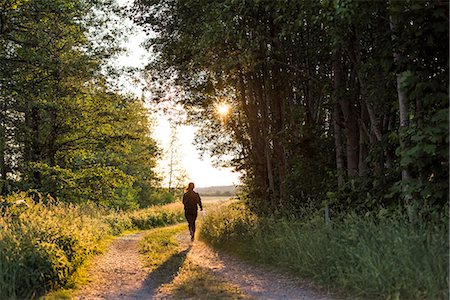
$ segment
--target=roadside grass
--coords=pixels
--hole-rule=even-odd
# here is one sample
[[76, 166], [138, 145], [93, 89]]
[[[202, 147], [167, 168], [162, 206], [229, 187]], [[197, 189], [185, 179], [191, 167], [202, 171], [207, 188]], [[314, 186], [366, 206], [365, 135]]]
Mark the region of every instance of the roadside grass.
[[248, 299], [248, 297], [241, 293], [238, 288], [215, 276], [212, 272], [205, 268], [193, 263], [187, 256], [190, 246], [187, 249], [182, 247], [177, 240], [177, 236], [188, 229], [186, 223], [173, 226], [151, 230], [140, 242], [140, 251], [145, 258], [146, 265], [150, 267], [153, 271], [150, 275], [153, 282], [157, 285], [161, 285], [161, 291], [166, 295], [173, 299]]
[[140, 253], [144, 256], [146, 265], [152, 269], [154, 269], [160, 266], [165, 262], [169, 261], [170, 258], [177, 257], [179, 258], [173, 260], [173, 265], [181, 265], [183, 259], [185, 258], [181, 255], [177, 255], [181, 250], [180, 246], [176, 238], [178, 234], [186, 230], [186, 224], [178, 224], [178, 225], [156, 229], [152, 230], [142, 238], [139, 245]]
[[[50, 292], [39, 298], [39, 299], [44, 300], [69, 300], [73, 299], [73, 295], [74, 291], [80, 286], [89, 283], [88, 271], [93, 263], [96, 256], [105, 252], [117, 236], [108, 235], [98, 242], [97, 248], [93, 254], [85, 259], [83, 262], [74, 272], [68, 279], [66, 284], [63, 287], [51, 290]], [[120, 235], [132, 233], [133, 231], [126, 230]]]
[[210, 270], [194, 263], [188, 258], [185, 262], [173, 281], [169, 284], [164, 285], [162, 289], [165, 294], [170, 294], [173, 299], [250, 299], [250, 297], [240, 291], [238, 287], [228, 283], [214, 275]]
[[126, 212], [103, 208], [93, 205], [76, 205], [59, 202], [51, 198], [42, 199], [36, 203], [23, 192], [2, 199], [0, 210], [0, 289], [1, 299], [14, 299], [37, 298], [51, 291], [56, 291], [63, 297], [64, 289], [71, 288], [84, 279], [82, 272], [84, 265], [90, 257], [103, 251], [108, 243], [108, 239], [127, 231], [147, 229], [173, 224], [184, 220], [182, 205], [178, 203]]
[[253, 214], [241, 204], [233, 204], [224, 210], [211, 213], [204, 219], [200, 234], [201, 238], [213, 245], [251, 260], [288, 270], [300, 276], [311, 278], [317, 282], [346, 290], [364, 298], [395, 299], [448, 299], [448, 267], [449, 263], [448, 232], [447, 223], [441, 226], [413, 227], [399, 218], [392, 217], [376, 218], [351, 216], [326, 226], [320, 217], [306, 221], [290, 219], [262, 218]]

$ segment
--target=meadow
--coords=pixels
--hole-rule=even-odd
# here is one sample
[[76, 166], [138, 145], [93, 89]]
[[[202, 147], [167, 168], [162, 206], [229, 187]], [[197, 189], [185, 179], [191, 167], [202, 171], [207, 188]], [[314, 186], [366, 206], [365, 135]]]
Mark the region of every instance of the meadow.
[[375, 299], [448, 299], [448, 269], [449, 261], [447, 224], [437, 225], [430, 225], [426, 227], [412, 226], [399, 216], [359, 217], [355, 215], [326, 224], [321, 216], [305, 220], [257, 216], [241, 203], [235, 203], [223, 210], [208, 214], [203, 221], [200, 234], [201, 238], [214, 246], [231, 252], [249, 260], [281, 268], [301, 277], [309, 278], [322, 285], [346, 291], [355, 297]]
[[49, 197], [41, 197], [38, 201], [34, 201], [24, 193], [19, 193], [2, 199], [1, 206], [0, 229], [0, 294], [3, 299], [13, 299], [36, 298], [51, 290], [72, 285], [72, 277], [84, 262], [93, 255], [100, 253], [104, 247], [104, 241], [112, 236], [119, 235], [127, 231], [148, 229], [173, 224], [184, 221], [182, 206], [180, 202], [137, 210], [124, 211], [105, 208], [95, 205], [76, 205], [64, 203]]

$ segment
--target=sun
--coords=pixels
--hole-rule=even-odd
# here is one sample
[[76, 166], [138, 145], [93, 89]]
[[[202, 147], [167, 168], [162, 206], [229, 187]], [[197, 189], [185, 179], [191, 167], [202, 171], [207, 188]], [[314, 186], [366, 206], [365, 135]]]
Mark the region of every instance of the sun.
[[219, 116], [223, 118], [227, 116], [228, 116], [229, 112], [230, 114], [231, 107], [230, 105], [224, 102], [220, 102], [215, 105], [215, 107], [216, 111]]

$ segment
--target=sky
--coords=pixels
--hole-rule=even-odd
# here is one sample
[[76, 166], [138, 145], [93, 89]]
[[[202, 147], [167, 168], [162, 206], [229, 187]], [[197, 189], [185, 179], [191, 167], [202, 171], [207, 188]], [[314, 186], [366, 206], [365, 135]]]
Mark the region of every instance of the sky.
[[[193, 142], [196, 130], [193, 126], [187, 125], [181, 125], [177, 130], [177, 136], [176, 159], [178, 163], [176, 170], [184, 170], [186, 177], [186, 182], [194, 182], [197, 187], [205, 187], [231, 185], [239, 185], [239, 173], [233, 173], [231, 169], [227, 168], [215, 168], [212, 164], [212, 160], [207, 154], [200, 158], [200, 154], [196, 149]], [[139, 45], [146, 39], [145, 33], [138, 27], [134, 25], [130, 21], [126, 24], [133, 27], [134, 34], [128, 35], [128, 40], [122, 45], [127, 49], [126, 53], [119, 56], [115, 60], [119, 65], [127, 67], [143, 68], [151, 55]], [[163, 153], [163, 157], [158, 164], [158, 169], [163, 180], [163, 185], [167, 187], [169, 179], [168, 171], [170, 163], [170, 157], [169, 148], [171, 131], [168, 119], [162, 115], [154, 115], [155, 123], [152, 129], [152, 136], [157, 142]], [[127, 84], [125, 88], [125, 92], [132, 92], [140, 96], [142, 93], [136, 85]], [[125, 78], [122, 80], [131, 82], [131, 78]]]
[[[187, 172], [187, 181], [194, 182], [197, 187], [204, 187], [230, 185], [239, 185], [239, 174], [233, 172], [229, 169], [223, 168], [219, 169], [212, 166], [211, 158], [205, 154], [201, 160], [200, 158], [200, 154], [195, 148], [193, 141], [196, 129], [192, 126], [181, 125], [177, 132], [177, 148], [176, 155], [180, 162], [181, 167]], [[167, 119], [160, 117], [153, 132], [153, 136], [159, 141], [161, 146], [168, 152], [171, 132], [169, 123]], [[160, 161], [160, 168], [168, 170], [169, 161], [170, 161], [168, 154], [166, 158]]]

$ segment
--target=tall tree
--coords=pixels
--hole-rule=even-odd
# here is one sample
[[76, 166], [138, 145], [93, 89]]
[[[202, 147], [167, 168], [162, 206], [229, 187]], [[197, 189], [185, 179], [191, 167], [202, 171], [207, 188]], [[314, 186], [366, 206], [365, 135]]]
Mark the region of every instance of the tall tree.
[[[260, 209], [296, 211], [301, 213], [305, 207], [320, 207], [327, 191], [339, 191], [331, 194], [337, 211], [349, 209], [366, 210], [402, 202], [398, 186], [402, 181], [401, 170], [409, 170], [414, 181], [416, 172], [421, 179], [409, 187], [413, 190], [426, 186], [428, 191], [434, 190], [434, 175], [448, 168], [441, 150], [447, 147], [438, 128], [444, 128], [443, 112], [446, 108], [438, 86], [445, 87], [443, 71], [447, 70], [448, 51], [448, 20], [443, 17], [448, 10], [448, 4], [428, 1], [390, 2], [327, 1], [317, 2], [295, 0], [288, 3], [268, 1], [145, 1], [136, 1], [133, 13], [137, 22], [154, 30], [157, 35], [148, 42], [157, 52], [157, 60], [148, 68], [162, 80], [169, 80], [186, 94], [181, 102], [192, 109], [193, 119], [204, 125], [199, 141], [214, 154], [231, 153], [235, 167], [244, 172], [254, 206]], [[409, 99], [409, 120], [415, 120], [402, 135], [402, 145], [398, 140], [399, 114], [396, 74], [403, 74], [404, 96]], [[213, 115], [214, 104], [224, 98], [232, 104], [235, 111], [226, 124], [222, 124]], [[431, 142], [425, 133], [416, 135], [411, 130], [425, 127], [434, 132], [435, 142]], [[391, 33], [389, 18], [396, 17], [399, 33]], [[411, 159], [430, 155], [426, 164], [415, 165]], [[432, 46], [424, 46], [414, 36], [414, 30]], [[417, 205], [432, 194], [419, 192]], [[422, 117], [433, 111], [433, 126]], [[418, 140], [427, 145], [425, 152], [419, 149]], [[441, 160], [441, 170], [431, 167]], [[404, 59], [394, 59], [393, 53], [398, 53]], [[428, 102], [434, 96], [440, 104]], [[412, 45], [411, 39], [421, 46]]]
[[[60, 0], [51, 2], [38, 0], [23, 1], [7, 0], [0, 5], [0, 103], [2, 107], [0, 125], [0, 172], [3, 194], [18, 189], [32, 189], [63, 198], [68, 201], [93, 201], [116, 206], [136, 206], [141, 185], [148, 185], [155, 177], [153, 170], [157, 146], [148, 136], [149, 122], [141, 103], [137, 100], [119, 95], [108, 90], [101, 72], [104, 59], [115, 53], [116, 43], [106, 41], [112, 32], [105, 27], [110, 13], [114, 8], [110, 2], [85, 0], [73, 1]], [[92, 38], [93, 30], [102, 38]]]

